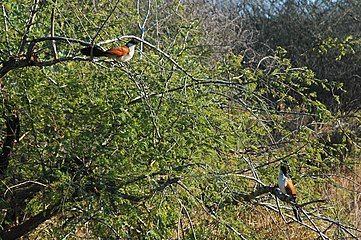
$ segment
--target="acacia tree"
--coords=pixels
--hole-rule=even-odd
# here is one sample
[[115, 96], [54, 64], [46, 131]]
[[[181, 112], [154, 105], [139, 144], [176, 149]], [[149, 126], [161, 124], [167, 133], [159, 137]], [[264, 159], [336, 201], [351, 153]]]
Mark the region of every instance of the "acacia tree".
[[[270, 214], [284, 224], [281, 218], [295, 221], [287, 208], [292, 202], [274, 186], [280, 160], [287, 160], [294, 166], [306, 173], [318, 171], [320, 167], [332, 167], [334, 158], [322, 162], [324, 150], [317, 139], [323, 127], [332, 124], [332, 115], [318, 99], [311, 86], [327, 83], [316, 79], [312, 71], [305, 68], [294, 68], [283, 49], [278, 49], [275, 54], [259, 61], [256, 67], [244, 66], [242, 57], [230, 52], [217, 59], [212, 58], [211, 49], [200, 47], [204, 37], [199, 20], [188, 17], [184, 9], [187, 5], [177, 2], [122, 2], [122, 6], [128, 5], [126, 13], [117, 1], [70, 2], [61, 0], [35, 1], [22, 4], [10, 1], [2, 1], [1, 59], [2, 65], [0, 70], [4, 132], [0, 162], [2, 179], [1, 188], [2, 225], [1, 234], [2, 239], [13, 239], [23, 236], [51, 238], [57, 237], [142, 238], [161, 239], [168, 238], [229, 237], [233, 238], [266, 237], [270, 233], [253, 228], [247, 219], [257, 211]], [[319, 236], [324, 239], [337, 234], [345, 234], [354, 238], [359, 231], [351, 225], [336, 220], [324, 210], [310, 211], [320, 202], [317, 195], [308, 193], [307, 188], [316, 188], [310, 176], [301, 179], [297, 173], [294, 180], [302, 183], [300, 205], [305, 222], [296, 222], [294, 229], [303, 228], [308, 236]], [[129, 63], [124, 64], [108, 59], [97, 59], [81, 56], [78, 50], [83, 46], [95, 44], [105, 46], [120, 44], [126, 38], [136, 38], [141, 41], [136, 57]], [[309, 162], [318, 167], [308, 169]]]

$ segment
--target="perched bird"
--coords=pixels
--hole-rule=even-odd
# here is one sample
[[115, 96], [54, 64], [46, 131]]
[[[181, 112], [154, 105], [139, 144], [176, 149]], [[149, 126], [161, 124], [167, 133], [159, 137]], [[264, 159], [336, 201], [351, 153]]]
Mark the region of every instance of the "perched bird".
[[102, 57], [102, 56], [114, 58], [119, 61], [124, 62], [129, 61], [133, 56], [135, 51], [135, 47], [138, 42], [137, 40], [133, 39], [132, 39], [124, 46], [113, 48], [111, 48], [105, 51], [101, 47], [96, 45], [92, 46], [89, 46], [82, 49], [80, 51], [83, 55], [97, 57]]
[[83, 55], [97, 57], [106, 56], [106, 51], [101, 48], [100, 46], [95, 45], [93, 46], [88, 46], [84, 48], [83, 47], [80, 51]]
[[[292, 199], [292, 201], [296, 204], [296, 189], [289, 175], [289, 168], [287, 165], [283, 164], [281, 164], [278, 179], [278, 185], [281, 191], [285, 194], [289, 195]], [[298, 221], [302, 222], [302, 220], [300, 216], [299, 211], [296, 205], [294, 205], [292, 207], [295, 217]]]

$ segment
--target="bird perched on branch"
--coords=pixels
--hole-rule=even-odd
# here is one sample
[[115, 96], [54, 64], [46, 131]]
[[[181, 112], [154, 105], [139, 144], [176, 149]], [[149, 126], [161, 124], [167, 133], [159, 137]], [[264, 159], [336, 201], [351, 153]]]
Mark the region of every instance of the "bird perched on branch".
[[102, 57], [102, 56], [106, 57], [110, 57], [120, 61], [123, 62], [129, 61], [133, 56], [135, 51], [135, 47], [138, 42], [137, 40], [133, 39], [132, 39], [124, 46], [119, 47], [111, 48], [105, 51], [101, 47], [96, 45], [92, 46], [89, 46], [82, 49], [80, 51], [83, 55], [97, 57]]
[[289, 166], [284, 163], [281, 163], [280, 168], [280, 170], [278, 178], [278, 185], [280, 189], [283, 193], [288, 195], [291, 197], [292, 201], [295, 205], [292, 205], [292, 207], [295, 217], [298, 221], [302, 222], [298, 208], [296, 202], [296, 189], [289, 175]]

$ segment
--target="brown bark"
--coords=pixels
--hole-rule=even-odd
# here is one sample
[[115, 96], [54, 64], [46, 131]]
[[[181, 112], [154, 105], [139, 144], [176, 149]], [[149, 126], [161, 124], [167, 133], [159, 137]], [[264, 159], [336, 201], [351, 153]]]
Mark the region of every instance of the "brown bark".
[[5, 117], [6, 123], [6, 135], [3, 143], [1, 155], [0, 153], [0, 174], [3, 174], [7, 168], [9, 164], [9, 160], [14, 144], [15, 140], [19, 141], [20, 127], [20, 123], [18, 115], [14, 112], [11, 116], [7, 116]]
[[56, 204], [31, 217], [27, 220], [18, 225], [12, 227], [8, 229], [5, 229], [0, 232], [0, 239], [4, 239], [8, 240], [17, 239], [25, 235], [30, 232], [36, 228], [45, 221], [49, 219], [55, 215], [59, 212], [59, 209], [58, 204]]

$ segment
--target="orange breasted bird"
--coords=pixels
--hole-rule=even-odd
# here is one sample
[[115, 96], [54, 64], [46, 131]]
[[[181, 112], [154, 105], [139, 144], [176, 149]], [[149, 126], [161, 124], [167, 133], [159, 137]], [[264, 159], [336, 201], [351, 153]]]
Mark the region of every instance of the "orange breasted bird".
[[88, 46], [80, 50], [80, 51], [83, 55], [97, 57], [102, 57], [102, 56], [106, 57], [110, 57], [120, 61], [123, 62], [129, 61], [133, 56], [135, 51], [135, 47], [138, 42], [137, 40], [133, 39], [131, 39], [126, 45], [119, 47], [111, 48], [105, 51], [101, 47], [96, 45], [92, 46]]
[[[292, 199], [292, 200], [296, 205], [296, 188], [293, 183], [289, 175], [289, 168], [287, 165], [281, 164], [278, 179], [278, 185], [281, 191], [285, 194], [289, 195]], [[298, 221], [302, 222], [297, 206], [293, 205], [292, 207], [295, 217]]]

